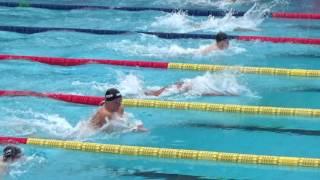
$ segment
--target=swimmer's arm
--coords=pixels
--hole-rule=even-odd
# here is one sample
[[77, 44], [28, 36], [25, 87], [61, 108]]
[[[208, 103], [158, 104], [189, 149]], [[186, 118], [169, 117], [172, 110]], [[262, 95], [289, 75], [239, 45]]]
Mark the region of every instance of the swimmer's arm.
[[226, 96], [222, 93], [212, 92], [210, 93], [202, 93], [202, 96]]
[[106, 117], [106, 115], [100, 112], [100, 109], [97, 113], [96, 111], [96, 114], [92, 117], [90, 121], [90, 125], [95, 128], [101, 128], [103, 125], [102, 121], [103, 122], [104, 122]]
[[215, 92], [212, 92], [208, 93], [203, 93], [202, 96], [237, 96], [240, 94], [230, 93], [225, 93]]
[[125, 107], [121, 106], [119, 113], [122, 117], [124, 113], [124, 108]]
[[[0, 180], [1, 180], [1, 176], [7, 173], [7, 167], [5, 163], [1, 162], [0, 163]], [[1, 158], [2, 160], [2, 155]]]
[[168, 87], [169, 86], [165, 87], [164, 87], [158, 90], [149, 90], [143, 93], [147, 96], [160, 96]]
[[99, 106], [101, 106], [105, 104], [105, 100], [102, 100], [99, 104]]
[[213, 44], [203, 49], [200, 49], [200, 54], [202, 55], [206, 55], [213, 51], [217, 50], [217, 48], [215, 44]]
[[182, 81], [179, 81], [177, 82], [172, 85], [166, 86], [158, 90], [151, 90], [144, 92], [145, 95], [152, 96], [159, 96], [165, 91], [171, 87], [174, 86], [176, 86], [174, 87], [180, 90], [187, 91], [191, 89], [192, 88], [188, 86], [186, 87], [182, 87], [186, 84]]
[[137, 127], [132, 131], [135, 132], [146, 132], [150, 131], [146, 128], [145, 128], [143, 124], [139, 125], [137, 125]]

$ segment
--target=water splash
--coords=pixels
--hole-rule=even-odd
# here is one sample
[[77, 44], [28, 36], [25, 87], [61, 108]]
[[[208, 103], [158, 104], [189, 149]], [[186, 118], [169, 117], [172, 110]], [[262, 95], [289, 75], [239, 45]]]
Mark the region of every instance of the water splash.
[[135, 95], [142, 96], [144, 91], [143, 86], [144, 88], [144, 82], [142, 78], [137, 75], [131, 74], [133, 73], [128, 74], [124, 74], [120, 72], [118, 72], [118, 80], [119, 84], [115, 86], [116, 88], [121, 89], [121, 93], [125, 95], [127, 97], [134, 97]]
[[[138, 125], [142, 125], [142, 121], [139, 120], [134, 117], [133, 114], [127, 113], [121, 118], [117, 119], [119, 122], [108, 124], [103, 128], [99, 130], [92, 129], [90, 125], [88, 119], [79, 121], [74, 127], [64, 118], [59, 115], [55, 114], [51, 114], [36, 112], [30, 109], [26, 111], [18, 110], [7, 109], [5, 110], [19, 115], [13, 115], [7, 123], [3, 125], [0, 129], [5, 129], [2, 131], [6, 131], [6, 134], [12, 134], [15, 136], [37, 136], [55, 138], [61, 139], [84, 140], [90, 140], [95, 139], [95, 135], [97, 135], [101, 132], [106, 132], [105, 128], [117, 127], [113, 130], [115, 134], [121, 134], [126, 132], [133, 131]], [[108, 134], [102, 139], [110, 138], [110, 134]], [[120, 122], [124, 122], [122, 125]], [[122, 130], [120, 127], [122, 126]], [[111, 133], [111, 131], [108, 132]]]
[[26, 156], [22, 157], [22, 159], [11, 164], [10, 164], [8, 168], [9, 170], [8, 175], [13, 179], [19, 179], [19, 177], [27, 173], [33, 168], [35, 168], [42, 164], [46, 163], [47, 161], [45, 157], [40, 156], [36, 154], [32, 154], [31, 156]]
[[[122, 52], [128, 54], [140, 56], [150, 57], [154, 57], [159, 58], [159, 57], [166, 58], [179, 57], [183, 56], [190, 57], [202, 57], [201, 50], [209, 45], [201, 45], [197, 48], [185, 47], [177, 43], [168, 43], [167, 41], [163, 41], [158, 39], [156, 43], [151, 40], [145, 40], [141, 39], [143, 42], [135, 42], [128, 40], [123, 40], [119, 42], [109, 45], [109, 48], [113, 48], [116, 51]], [[229, 49], [224, 51], [214, 51], [205, 57], [220, 56], [229, 56], [242, 53], [246, 51], [245, 49], [241, 47], [238, 43], [232, 42]], [[214, 43], [214, 41], [211, 42]]]
[[262, 0], [238, 0], [235, 2], [234, 2], [231, 0], [172, 0], [166, 1], [166, 0], [164, 1], [156, 1], [155, 4], [158, 5], [167, 5], [169, 4], [174, 5], [180, 7], [194, 7], [196, 6], [208, 8], [212, 7], [216, 7], [221, 9], [225, 9], [231, 6], [236, 5], [244, 4], [248, 4], [260, 1]]
[[107, 121], [107, 123], [101, 128], [100, 129], [101, 132], [105, 132], [112, 135], [116, 135], [130, 132], [137, 131], [139, 126], [143, 126], [143, 125], [142, 121], [137, 119], [130, 113], [124, 113], [123, 117], [116, 117], [111, 121]]
[[240, 83], [237, 79], [235, 74], [231, 73], [212, 74], [208, 72], [203, 75], [195, 77], [196, 78], [185, 79], [181, 80], [188, 89], [187, 91], [183, 90], [181, 93], [181, 89], [177, 89], [177, 87], [176, 86], [172, 86], [167, 89], [162, 95], [163, 96], [169, 96], [182, 94], [182, 96], [190, 97], [199, 96], [206, 94], [227, 95], [252, 95], [253, 93], [244, 85], [240, 84]]
[[137, 75], [131, 74], [133, 73], [125, 74], [123, 72], [117, 71], [117, 82], [119, 83], [113, 84], [112, 84], [104, 82], [98, 82], [94, 81], [90, 82], [85, 82], [77, 81], [73, 83], [72, 84], [72, 85], [79, 86], [83, 86], [87, 89], [92, 89], [92, 90], [100, 92], [100, 94], [104, 94], [107, 89], [112, 88], [116, 88], [120, 90], [121, 90], [121, 94], [125, 97], [143, 97], [144, 95], [144, 82], [142, 78]]
[[[187, 92], [182, 92], [174, 86], [168, 85], [168, 89], [160, 96], [185, 96], [190, 98], [207, 94], [214, 92], [221, 95], [238, 95], [255, 96], [246, 85], [238, 80], [238, 74], [229, 72], [219, 73], [210, 73], [208, 72], [203, 75], [197, 76], [193, 78], [180, 80], [180, 82], [183, 82], [189, 86], [191, 86], [191, 90], [185, 91]], [[112, 84], [107, 88], [114, 87], [120, 89], [124, 97], [141, 98], [157, 98], [155, 97], [144, 95], [147, 91], [160, 89], [162, 87], [156, 86], [146, 86], [142, 78], [137, 75], [131, 73], [129, 74], [123, 74], [119, 73], [118, 78], [118, 84]], [[106, 86], [102, 83], [101, 87], [93, 87], [101, 91], [102, 94], [107, 90], [102, 88]]]
[[32, 109], [24, 110], [20, 110], [4, 109], [11, 113], [10, 121], [4, 124], [2, 128], [7, 129], [8, 132], [13, 134], [16, 136], [28, 136], [41, 133], [42, 134], [48, 134], [46, 135], [62, 138], [69, 134], [73, 129], [72, 125], [64, 118], [57, 114], [50, 114], [38, 112], [34, 112]]
[[241, 17], [232, 16], [232, 10], [223, 17], [219, 18], [210, 15], [207, 19], [201, 20], [197, 18], [190, 16], [183, 12], [179, 12], [163, 15], [165, 16], [156, 17], [155, 21], [150, 25], [151, 28], [159, 30], [160, 29], [167, 31], [173, 31], [181, 33], [185, 33], [197, 31], [214, 32], [225, 31], [223, 32], [240, 31], [257, 31], [259, 30], [258, 26], [263, 22], [264, 18], [264, 14], [270, 10], [270, 7], [266, 6], [259, 6], [255, 4]]
[[107, 83], [103, 82], [105, 83], [95, 81], [85, 82], [77, 80], [78, 81], [74, 81], [70, 84], [73, 86], [83, 87], [87, 89], [89, 88], [93, 90], [98, 90], [99, 92], [103, 92], [107, 89], [110, 88], [111, 84]]
[[90, 138], [98, 133], [98, 132], [90, 127], [89, 120], [83, 120], [76, 124], [76, 125], [73, 129], [73, 131], [66, 135], [68, 139], [81, 140], [90, 140]]
[[123, 116], [124, 117], [115, 117], [110, 121], [106, 121], [106, 124], [102, 127], [98, 129], [93, 129], [89, 121], [82, 121], [76, 125], [73, 132], [68, 136], [69, 139], [82, 140], [90, 141], [105, 140], [113, 138], [117, 136], [119, 136], [125, 133], [134, 132], [138, 131], [143, 125], [142, 121], [135, 118], [133, 114], [125, 112]]
[[110, 88], [116, 88], [121, 90], [121, 94], [127, 97], [134, 97], [138, 94], [143, 94], [143, 89], [144, 83], [141, 77], [131, 74], [133, 73], [128, 74], [124, 74], [124, 73], [120, 71], [116, 71], [118, 84], [113, 84], [105, 82], [98, 82], [94, 81], [88, 82], [76, 81], [72, 82], [73, 87], [74, 86], [80, 86], [86, 89], [90, 89], [93, 91], [97, 91], [100, 95], [105, 93], [106, 90]]

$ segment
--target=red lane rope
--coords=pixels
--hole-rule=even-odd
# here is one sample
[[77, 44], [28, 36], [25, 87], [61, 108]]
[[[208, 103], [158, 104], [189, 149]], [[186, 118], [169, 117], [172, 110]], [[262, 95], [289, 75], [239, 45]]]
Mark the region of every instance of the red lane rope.
[[318, 13], [297, 13], [281, 12], [273, 12], [272, 14], [271, 12], [271, 17], [276, 18], [282, 18], [299, 19], [320, 19], [320, 14]]
[[4, 90], [0, 90], [0, 96], [28, 96], [43, 97], [47, 97], [47, 95], [43, 93], [36, 92], [30, 91], [14, 91]]
[[50, 93], [46, 93], [47, 97], [58, 100], [68, 102], [77, 104], [94, 105], [99, 105], [104, 99], [103, 97], [93, 96], [84, 96], [80, 95], [62, 94]]
[[17, 143], [22, 144], [26, 144], [27, 142], [27, 138], [23, 138], [11, 137], [0, 137], [0, 144], [19, 144]]
[[4, 90], [0, 90], [0, 96], [25, 96], [44, 97], [62, 101], [78, 104], [93, 105], [99, 105], [104, 98], [103, 97], [93, 96], [71, 95], [73, 94], [52, 93], [43, 93], [31, 91], [16, 91]]
[[88, 64], [105, 64], [123, 66], [145, 67], [155, 68], [166, 69], [168, 68], [168, 62], [155, 62], [139, 61], [119, 60], [114, 60], [104, 59], [98, 60], [98, 59], [68, 58], [48, 57], [30, 56], [10, 55], [8, 55], [0, 54], [0, 60], [14, 60], [16, 59], [33, 61], [52, 65], [69, 66], [81, 65]]
[[309, 44], [320, 45], [320, 39], [312, 38], [301, 38], [277, 37], [273, 37], [255, 36], [240, 36], [236, 39], [246, 41], [256, 41], [256, 40], [269, 42], [278, 43], [287, 43], [304, 44]]

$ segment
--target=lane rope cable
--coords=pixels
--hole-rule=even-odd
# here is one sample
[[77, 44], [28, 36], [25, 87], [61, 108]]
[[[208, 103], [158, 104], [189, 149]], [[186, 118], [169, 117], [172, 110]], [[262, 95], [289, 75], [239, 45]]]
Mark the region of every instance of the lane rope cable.
[[125, 145], [107, 144], [103, 144], [84, 142], [75, 141], [57, 140], [51, 139], [29, 138], [7, 137], [0, 137], [0, 144], [9, 144], [15, 143], [46, 147], [47, 148], [58, 148], [79, 151], [124, 155], [137, 156], [152, 157], [174, 159], [188, 159], [192, 160], [213, 161], [218, 161], [231, 163], [248, 164], [263, 165], [286, 166], [313, 167], [319, 168], [320, 164], [320, 159], [316, 158], [295, 157], [281, 156], [259, 155], [251, 154], [229, 153], [224, 152], [204, 151], [185, 149], [158, 148], [154, 147], [132, 146]]
[[[141, 34], [154, 35], [160, 38], [167, 39], [184, 39], [188, 38], [195, 39], [215, 39], [216, 35], [208, 34], [203, 34], [181, 33], [171, 33], [159, 32], [137, 31], [111, 30], [99, 29], [87, 29], [75, 28], [41, 27], [37, 27], [15, 26], [0, 26], [0, 31], [15, 32], [15, 33], [30, 34], [41, 33], [51, 31], [75, 32], [82, 33], [94, 34], [99, 35], [114, 35], [137, 34], [135, 33]], [[306, 38], [284, 37], [279, 37], [257, 36], [246, 36], [228, 35], [228, 39], [234, 39], [244, 41], [257, 41], [277, 43], [284, 43], [303, 44], [316, 45], [320, 45], [320, 38]]]
[[[192, 9], [188, 9], [166, 8], [144, 7], [128, 7], [106, 6], [100, 6], [78, 5], [73, 5], [51, 4], [43, 4], [23, 2], [17, 3], [19, 2], [0, 2], [0, 6], [9, 7], [27, 7], [47, 9], [54, 10], [75, 10], [79, 9], [84, 10], [110, 10], [133, 11], [133, 12], [140, 11], [160, 11], [170, 13], [178, 12], [180, 11], [184, 12], [188, 15], [195, 16], [211, 16], [222, 17], [231, 12], [233, 16], [238, 17], [244, 16], [246, 12], [236, 11], [232, 11], [230, 12], [222, 10], [218, 10]], [[278, 18], [302, 19], [320, 19], [320, 13], [309, 13], [287, 12], [266, 12], [264, 15], [265, 17]]]
[[221, 65], [199, 64], [178, 63], [164, 62], [141, 61], [127, 60], [121, 60], [99, 59], [71, 58], [50, 57], [32, 56], [16, 55], [12, 55], [0, 54], [0, 60], [24, 60], [42, 63], [51, 65], [68, 66], [73, 66], [89, 64], [98, 64], [113, 65], [122, 66], [139, 67], [148, 68], [171, 69], [183, 70], [204, 71], [210, 71], [212, 72], [229, 70], [232, 71], [238, 71], [242, 73], [254, 74], [271, 75], [299, 76], [306, 77], [320, 77], [320, 70], [296, 69], [275, 68], [267, 67], [229, 66]]
[[[274, 115], [281, 116], [290, 116], [313, 117], [320, 117], [320, 109], [294, 108], [275, 107], [267, 106], [251, 106], [247, 105], [225, 104], [204, 103], [190, 102], [182, 102], [170, 101], [154, 100], [132, 99], [123, 99], [123, 105], [130, 107], [157, 108], [188, 110], [204, 111], [215, 112], [238, 113], [257, 114]], [[31, 91], [26, 91], [0, 90], [0, 96], [27, 96], [42, 97], [49, 98], [66, 102], [89, 105], [99, 105], [104, 98], [96, 96], [87, 96], [67, 94], [57, 93], [43, 93]]]

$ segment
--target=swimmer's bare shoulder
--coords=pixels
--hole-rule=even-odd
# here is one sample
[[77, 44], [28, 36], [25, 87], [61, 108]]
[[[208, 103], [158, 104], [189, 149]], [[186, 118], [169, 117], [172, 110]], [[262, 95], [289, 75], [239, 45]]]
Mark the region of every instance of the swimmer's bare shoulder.
[[6, 163], [5, 163], [1, 161], [0, 162], [0, 180], [3, 178], [1, 176], [5, 174], [7, 170], [7, 168]]
[[118, 113], [122, 116], [124, 113], [124, 108], [121, 104], [121, 106]]
[[216, 45], [215, 44], [211, 44], [213, 45], [210, 45], [202, 49], [200, 49], [200, 54], [202, 55], [206, 55], [213, 51], [216, 51], [218, 49]]
[[103, 126], [106, 122], [106, 118], [108, 119], [112, 118], [110, 117], [112, 116], [110, 112], [106, 110], [102, 107], [101, 107], [92, 118], [90, 122], [91, 126], [95, 128], [99, 128]]

